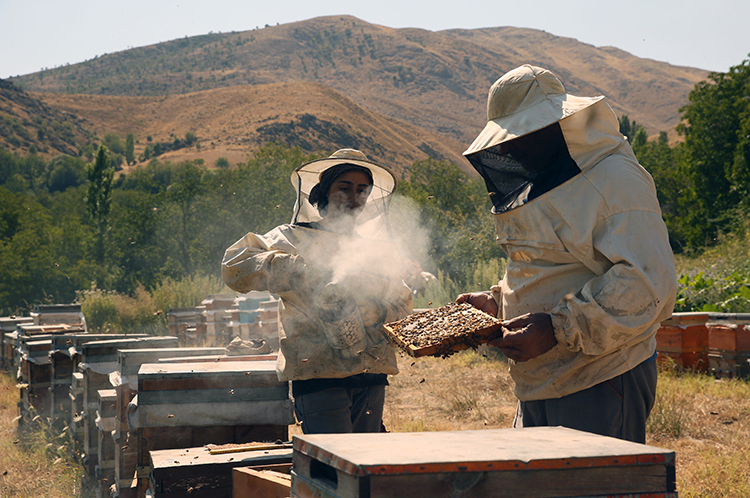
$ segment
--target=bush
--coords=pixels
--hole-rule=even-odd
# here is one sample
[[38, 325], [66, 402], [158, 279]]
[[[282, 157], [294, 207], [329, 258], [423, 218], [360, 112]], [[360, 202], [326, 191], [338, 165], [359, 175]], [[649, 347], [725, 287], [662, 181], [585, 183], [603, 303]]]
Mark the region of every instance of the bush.
[[224, 291], [224, 285], [220, 278], [209, 276], [191, 277], [178, 280], [167, 278], [159, 284], [150, 292], [141, 285], [137, 287], [132, 295], [123, 294], [113, 291], [108, 291], [95, 288], [77, 293], [80, 303], [90, 331], [100, 333], [144, 333], [152, 335], [162, 335], [168, 332], [166, 313], [169, 309], [176, 308], [193, 307], [199, 305], [206, 296]]

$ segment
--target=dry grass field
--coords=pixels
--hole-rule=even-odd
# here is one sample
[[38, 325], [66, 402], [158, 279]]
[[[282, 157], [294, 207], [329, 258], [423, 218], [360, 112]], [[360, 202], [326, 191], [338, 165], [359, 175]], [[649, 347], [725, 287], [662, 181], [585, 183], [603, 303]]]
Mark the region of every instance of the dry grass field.
[[[680, 498], [705, 497], [743, 498], [750, 495], [750, 383], [743, 380], [717, 379], [705, 374], [685, 372], [664, 365], [660, 375], [656, 406], [649, 421], [647, 444], [676, 451], [677, 457], [677, 485]], [[464, 430], [507, 428], [511, 426], [516, 402], [504, 359], [490, 351], [481, 350], [456, 354], [447, 359], [431, 358], [414, 359], [402, 356], [400, 360], [401, 373], [391, 379], [387, 394], [384, 423], [392, 432]], [[15, 421], [18, 392], [10, 375], [2, 373], [0, 388], [0, 497], [88, 498], [93, 495], [91, 484], [81, 478], [82, 470], [70, 453], [66, 434], [59, 435], [40, 429], [19, 435]], [[296, 426], [291, 433], [300, 433]]]

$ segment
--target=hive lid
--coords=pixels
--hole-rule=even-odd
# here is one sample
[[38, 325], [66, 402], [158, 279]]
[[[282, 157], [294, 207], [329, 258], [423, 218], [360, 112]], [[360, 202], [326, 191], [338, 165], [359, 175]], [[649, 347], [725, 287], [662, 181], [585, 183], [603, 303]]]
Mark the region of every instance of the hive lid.
[[348, 474], [358, 476], [372, 475], [515, 470], [540, 470], [663, 464], [673, 465], [676, 454], [672, 451], [561, 427], [535, 427], [535, 428], [470, 431], [404, 433], [297, 435], [293, 441], [294, 451], [323, 462]]

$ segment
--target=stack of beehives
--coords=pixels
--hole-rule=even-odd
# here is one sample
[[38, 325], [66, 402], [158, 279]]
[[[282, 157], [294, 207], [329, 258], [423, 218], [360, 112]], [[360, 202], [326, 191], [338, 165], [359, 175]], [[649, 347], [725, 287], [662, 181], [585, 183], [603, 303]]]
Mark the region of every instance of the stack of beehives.
[[721, 377], [750, 377], [750, 314], [744, 314], [712, 313], [707, 324], [708, 332], [708, 355], [710, 370], [714, 375]]
[[[99, 496], [137, 496], [137, 476], [143, 476], [141, 490], [148, 488], [149, 452], [155, 448], [182, 448], [196, 444], [217, 444], [288, 439], [288, 425], [294, 422], [288, 384], [278, 382], [275, 373], [275, 355], [248, 353], [254, 357], [228, 355], [224, 344], [215, 348], [180, 348], [177, 337], [155, 337], [142, 334], [89, 334], [78, 305], [55, 305], [35, 308], [32, 318], [2, 317], [3, 343], [2, 367], [18, 370], [23, 421], [28, 421], [37, 416], [69, 427], [76, 440], [88, 472], [99, 481]], [[231, 335], [250, 338], [249, 323], [260, 322], [259, 303], [271, 300], [269, 294], [228, 299], [210, 298], [193, 313], [222, 316], [216, 342], [229, 342]], [[162, 371], [183, 369], [183, 388], [174, 390], [151, 378], [146, 381], [147, 392], [139, 405], [134, 403], [136, 427], [131, 432], [126, 416], [128, 405], [139, 389], [138, 368], [153, 365], [152, 375], [160, 376]], [[205, 362], [215, 366], [210, 374], [201, 371]], [[176, 412], [175, 416], [159, 415], [164, 410]], [[178, 362], [192, 362], [189, 367], [180, 367]], [[186, 405], [183, 400], [195, 401]]]
[[177, 357], [183, 358], [207, 355], [219, 355], [224, 353], [224, 348], [149, 348], [147, 349], [122, 349], [117, 352], [117, 369], [109, 375], [110, 382], [115, 391], [114, 428], [112, 435], [112, 440], [114, 448], [115, 489], [118, 496], [125, 498], [135, 494], [135, 476], [137, 468], [138, 440], [138, 433], [130, 431], [127, 420], [127, 407], [137, 393], [138, 383], [138, 370], [143, 363], [154, 363], [164, 358]]
[[20, 383], [20, 423], [26, 423], [38, 416], [49, 417], [54, 407], [52, 374], [50, 355], [53, 340], [56, 336], [68, 333], [84, 332], [80, 326], [69, 324], [52, 325], [54, 324], [39, 325], [19, 324], [17, 328], [16, 363], [18, 367], [17, 377]]
[[709, 372], [718, 377], [750, 377], [750, 314], [739, 314], [712, 312], [687, 312], [685, 313], [675, 313], [667, 320], [662, 323], [656, 335], [657, 343], [657, 351], [661, 360], [674, 362], [679, 367], [691, 370]]
[[[189, 311], [176, 311], [170, 321], [175, 323], [174, 328], [179, 331], [180, 326], [185, 328], [183, 345], [201, 347], [226, 346], [234, 338], [238, 337], [244, 340], [264, 338], [274, 350], [278, 348], [278, 332], [277, 321], [278, 300], [266, 292], [252, 292], [242, 296], [224, 295], [209, 296], [194, 310], [195, 326], [179, 325], [180, 320], [186, 324], [190, 321], [188, 317]], [[170, 309], [168, 316], [173, 313]]]
[[17, 326], [23, 324], [33, 324], [33, 317], [8, 316], [10, 317], [0, 317], [0, 367], [5, 370], [10, 370], [15, 367], [15, 361], [17, 341]]

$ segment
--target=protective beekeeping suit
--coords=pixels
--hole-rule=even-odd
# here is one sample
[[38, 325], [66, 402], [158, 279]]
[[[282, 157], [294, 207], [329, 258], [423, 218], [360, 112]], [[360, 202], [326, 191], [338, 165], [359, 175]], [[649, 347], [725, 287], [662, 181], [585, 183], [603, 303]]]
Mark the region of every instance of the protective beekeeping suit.
[[620, 132], [615, 115], [602, 97], [588, 98], [567, 95], [560, 81], [547, 69], [526, 65], [509, 72], [491, 86], [488, 101], [488, 124], [464, 154], [485, 180], [492, 201], [497, 240], [509, 257], [505, 277], [487, 293], [464, 294], [458, 298], [503, 318], [506, 329], [503, 337], [494, 342], [512, 360], [510, 368], [519, 402], [515, 426], [560, 425], [637, 441], [645, 440], [645, 421], [653, 404], [656, 383], [655, 334], [660, 322], [671, 315], [675, 301], [676, 281], [674, 262], [651, 176], [639, 165], [630, 146]]
[[[280, 296], [279, 315], [280, 352], [276, 370], [281, 381], [291, 380], [298, 417], [305, 432], [372, 432], [380, 429], [384, 390], [388, 374], [398, 373], [394, 350], [382, 331], [383, 324], [400, 319], [411, 311], [412, 299], [410, 289], [402, 282], [398, 255], [388, 239], [387, 213], [389, 202], [397, 183], [391, 171], [367, 159], [363, 152], [343, 148], [329, 157], [299, 166], [291, 176], [297, 195], [291, 224], [280, 226], [263, 235], [249, 233], [226, 250], [222, 265], [222, 275], [227, 285], [236, 291], [267, 290]], [[353, 405], [350, 425], [330, 414], [331, 409], [348, 404]], [[318, 417], [317, 408], [330, 410], [328, 415]]]

